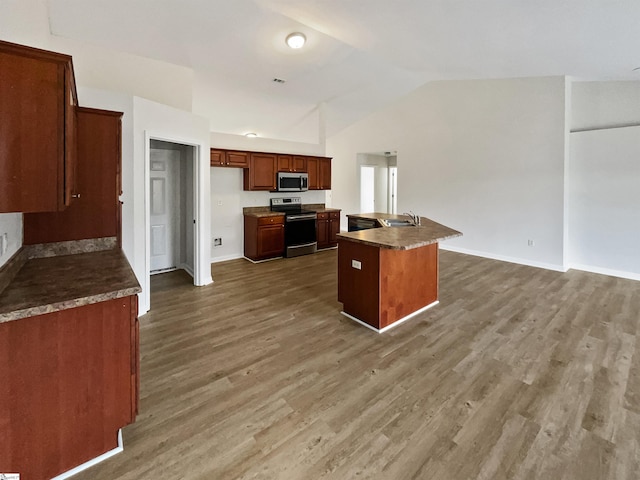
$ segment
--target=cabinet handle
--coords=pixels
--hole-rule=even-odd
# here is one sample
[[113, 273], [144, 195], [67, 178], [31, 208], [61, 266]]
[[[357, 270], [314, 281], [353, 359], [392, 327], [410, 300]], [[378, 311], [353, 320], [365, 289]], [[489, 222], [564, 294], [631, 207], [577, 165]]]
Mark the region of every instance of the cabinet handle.
[[81, 194], [80, 193], [76, 193], [71, 195], [72, 198], [76, 198], [77, 199], [81, 197]]

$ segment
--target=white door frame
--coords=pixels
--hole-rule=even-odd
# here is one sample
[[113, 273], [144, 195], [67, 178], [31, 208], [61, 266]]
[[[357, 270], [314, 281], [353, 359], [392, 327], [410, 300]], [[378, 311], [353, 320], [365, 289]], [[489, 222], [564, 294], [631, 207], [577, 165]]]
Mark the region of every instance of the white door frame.
[[146, 303], [151, 309], [150, 296], [150, 203], [150, 153], [151, 147], [150, 142], [152, 139], [194, 147], [193, 170], [193, 214], [195, 222], [194, 231], [194, 285], [203, 285], [207, 283], [205, 279], [201, 278], [201, 268], [200, 264], [201, 256], [201, 231], [203, 222], [201, 217], [204, 209], [202, 209], [198, 199], [201, 198], [200, 171], [200, 167], [202, 160], [202, 145], [196, 140], [177, 137], [145, 131], [145, 183], [144, 187], [145, 191], [145, 271], [147, 288], [145, 290]]

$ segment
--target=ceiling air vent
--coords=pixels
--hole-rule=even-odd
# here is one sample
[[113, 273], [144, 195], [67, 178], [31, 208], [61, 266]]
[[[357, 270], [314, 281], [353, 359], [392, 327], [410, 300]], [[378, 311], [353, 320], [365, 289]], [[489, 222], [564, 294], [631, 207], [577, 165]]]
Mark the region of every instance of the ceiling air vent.
[[285, 80], [283, 79], [277, 78], [273, 78], [273, 80], [271, 80], [275, 83], [279, 83], [281, 84], [285, 83]]

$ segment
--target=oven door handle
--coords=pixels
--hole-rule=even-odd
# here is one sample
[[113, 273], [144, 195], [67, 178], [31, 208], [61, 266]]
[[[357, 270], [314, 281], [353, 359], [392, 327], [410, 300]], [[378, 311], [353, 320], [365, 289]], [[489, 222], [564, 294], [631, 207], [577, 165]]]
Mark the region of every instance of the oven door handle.
[[310, 214], [290, 215], [286, 216], [286, 222], [290, 222], [308, 220], [316, 220], [318, 216], [314, 213], [315, 214]]

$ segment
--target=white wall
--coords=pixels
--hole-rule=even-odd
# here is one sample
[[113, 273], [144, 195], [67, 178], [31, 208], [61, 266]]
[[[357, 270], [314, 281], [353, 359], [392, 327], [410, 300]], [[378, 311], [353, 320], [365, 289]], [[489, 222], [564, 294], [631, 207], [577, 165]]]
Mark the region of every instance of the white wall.
[[[243, 169], [235, 168], [214, 167], [210, 169], [211, 197], [211, 262], [217, 262], [242, 257], [244, 238], [242, 208], [253, 206], [268, 206], [270, 198], [289, 196], [301, 196], [304, 203], [324, 203], [331, 206], [331, 191], [310, 191], [290, 194], [250, 191], [243, 191]], [[321, 144], [303, 143], [261, 138], [249, 138], [242, 136], [214, 132], [210, 134], [211, 147], [228, 149], [324, 156], [326, 148]], [[223, 246], [213, 247], [213, 238], [222, 238]]]
[[640, 125], [640, 81], [610, 81], [608, 82], [573, 82], [572, 89], [571, 131], [614, 127], [619, 126]]
[[[464, 236], [444, 243], [446, 247], [480, 255], [562, 270], [564, 243], [564, 181], [566, 114], [564, 77], [437, 82], [430, 83], [327, 140], [327, 153], [334, 157], [333, 202], [347, 213], [358, 211], [357, 154], [361, 152], [398, 151], [398, 211], [411, 210], [463, 232]], [[535, 241], [534, 248], [527, 245], [529, 238]]]
[[7, 247], [4, 255], [0, 255], [0, 267], [6, 263], [20, 248], [22, 245], [23, 238], [22, 215], [21, 213], [7, 213], [5, 214], [0, 214], [0, 236], [6, 233], [7, 235]]
[[569, 243], [568, 262], [571, 267], [591, 271], [640, 280], [640, 257], [637, 252], [637, 246], [640, 242], [640, 219], [638, 207], [640, 203], [640, 161], [640, 127], [632, 127], [628, 125], [640, 125], [640, 81], [630, 82], [574, 82], [572, 88], [572, 100], [570, 146], [569, 179], [567, 191], [569, 210]]
[[571, 133], [572, 151], [569, 172], [569, 261], [572, 268], [610, 274], [640, 280], [640, 255], [637, 250], [640, 243], [640, 127], [627, 127]]

